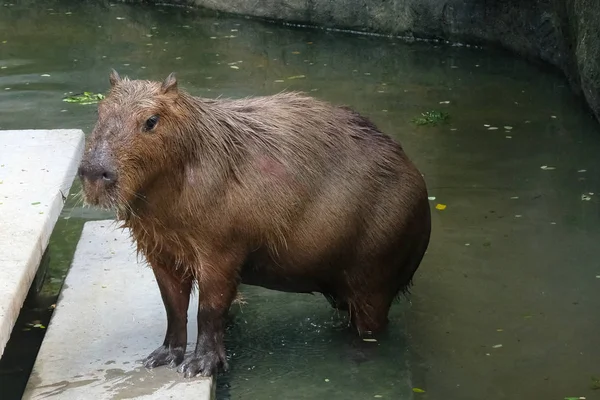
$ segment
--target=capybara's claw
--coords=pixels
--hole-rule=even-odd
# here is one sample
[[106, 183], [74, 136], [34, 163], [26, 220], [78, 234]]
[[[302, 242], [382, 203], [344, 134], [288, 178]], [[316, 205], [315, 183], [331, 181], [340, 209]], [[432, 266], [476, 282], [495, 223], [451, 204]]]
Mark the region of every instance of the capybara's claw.
[[184, 355], [184, 349], [179, 347], [180, 348], [171, 348], [165, 345], [163, 345], [154, 351], [145, 359], [144, 364], [145, 367], [151, 369], [160, 366], [167, 365], [171, 368], [178, 366], [183, 361]]
[[228, 368], [225, 360], [222, 360], [216, 352], [209, 352], [203, 355], [199, 355], [193, 354], [187, 357], [179, 367], [178, 372], [183, 374], [185, 378], [191, 378], [199, 375], [205, 377], [211, 376], [217, 372], [220, 366], [223, 366], [224, 370]]

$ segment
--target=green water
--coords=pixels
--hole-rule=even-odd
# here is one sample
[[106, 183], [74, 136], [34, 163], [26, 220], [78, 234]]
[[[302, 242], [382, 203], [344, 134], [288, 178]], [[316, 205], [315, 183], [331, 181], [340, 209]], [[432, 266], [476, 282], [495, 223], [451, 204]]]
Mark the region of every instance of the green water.
[[[561, 399], [572, 397], [600, 398], [600, 390], [593, 390], [593, 377], [599, 377], [600, 277], [600, 217], [598, 206], [600, 191], [600, 128], [558, 75], [502, 53], [489, 50], [428, 44], [285, 27], [179, 8], [122, 5], [101, 1], [18, 1], [0, 6], [0, 129], [51, 128], [80, 128], [89, 133], [95, 121], [95, 107], [62, 102], [66, 93], [105, 92], [110, 67], [133, 78], [162, 79], [175, 70], [181, 86], [195, 94], [209, 97], [271, 94], [285, 89], [302, 90], [324, 99], [354, 107], [400, 141], [427, 178], [433, 205], [446, 204], [445, 210], [434, 210], [432, 241], [410, 297], [393, 308], [388, 336], [375, 343], [363, 343], [344, 328], [347, 319], [333, 311], [322, 297], [279, 293], [256, 288], [242, 287], [248, 304], [234, 311], [226, 340], [233, 370], [218, 377], [218, 399], [238, 399], [388, 399]], [[32, 319], [47, 321], [84, 222], [111, 215], [76, 206], [71, 196], [59, 220], [50, 244], [50, 271], [40, 297], [28, 301], [0, 367], [0, 398], [19, 398], [41, 336], [39, 330], [22, 331]], [[446, 111], [450, 120], [436, 126], [417, 126], [410, 121], [428, 110]]]

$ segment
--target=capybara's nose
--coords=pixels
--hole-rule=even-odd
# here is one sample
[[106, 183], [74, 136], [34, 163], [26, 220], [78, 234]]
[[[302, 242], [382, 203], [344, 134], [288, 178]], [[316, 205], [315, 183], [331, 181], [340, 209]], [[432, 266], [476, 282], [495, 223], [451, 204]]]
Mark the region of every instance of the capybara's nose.
[[113, 170], [97, 165], [81, 164], [78, 170], [78, 174], [82, 179], [84, 178], [92, 182], [100, 180], [106, 184], [110, 184], [115, 182], [116, 178], [116, 174]]

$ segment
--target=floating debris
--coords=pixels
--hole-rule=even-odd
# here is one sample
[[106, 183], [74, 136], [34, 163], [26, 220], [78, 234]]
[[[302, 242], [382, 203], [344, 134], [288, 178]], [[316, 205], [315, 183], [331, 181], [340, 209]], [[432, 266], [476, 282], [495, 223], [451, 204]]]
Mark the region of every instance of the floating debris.
[[427, 200], [433, 201], [437, 198], [435, 196], [431, 196], [427, 198], [429, 199]]
[[48, 74], [42, 74], [41, 77], [49, 77], [52, 75]]
[[275, 80], [274, 82], [279, 83], [283, 83], [284, 81], [285, 80], [277, 79], [279, 80]]
[[437, 204], [435, 208], [438, 210], [444, 210], [448, 207], [444, 204]]
[[447, 113], [433, 110], [432, 111], [428, 111], [421, 114], [421, 117], [417, 117], [412, 120], [412, 122], [418, 125], [436, 125], [439, 123], [444, 122], [449, 119], [449, 115]]
[[554, 115], [551, 115], [551, 116], [552, 119], [556, 119], [558, 117]]
[[540, 167], [540, 169], [545, 170], [555, 170], [556, 168], [552, 166], [551, 166], [544, 165]]
[[519, 214], [518, 214], [514, 216], [516, 217], [514, 218], [520, 218], [523, 216]]
[[504, 126], [504, 129], [507, 130], [511, 130], [514, 128], [511, 126]]
[[500, 348], [504, 346], [501, 344], [497, 344], [495, 345], [494, 345], [491, 347], [495, 349]]
[[327, 379], [324, 379], [325, 382], [329, 382], [330, 380], [326, 378]]
[[497, 127], [492, 126], [487, 129], [489, 130], [498, 130], [498, 127]]
[[590, 201], [593, 195], [593, 193], [590, 193], [586, 194], [582, 194], [581, 196], [581, 200], [584, 201]]
[[372, 338], [363, 338], [363, 341], [368, 342], [377, 342], [377, 340]]
[[518, 196], [514, 196], [509, 199], [514, 200], [519, 199], [519, 197]]
[[287, 78], [288, 80], [301, 79], [305, 78], [305, 75], [294, 75], [296, 76], [292, 76]]
[[512, 136], [507, 135], [506, 138], [508, 139], [512, 139]]
[[239, 69], [239, 66], [235, 65], [230, 65], [230, 68], [235, 69]]
[[579, 170], [576, 172], [580, 173], [584, 173], [588, 171], [584, 169]]
[[104, 94], [95, 94], [91, 92], [82, 92], [84, 93], [66, 97], [62, 100], [65, 102], [72, 103], [78, 103], [84, 105], [94, 104], [105, 98]]
[[299, 51], [294, 51], [291, 53], [296, 55], [301, 54]]
[[35, 202], [31, 203], [31, 205], [38, 205], [42, 203], [39, 202]]
[[440, 101], [439, 104], [450, 104], [450, 101]]
[[488, 128], [492, 125], [487, 124], [482, 125], [487, 128]]

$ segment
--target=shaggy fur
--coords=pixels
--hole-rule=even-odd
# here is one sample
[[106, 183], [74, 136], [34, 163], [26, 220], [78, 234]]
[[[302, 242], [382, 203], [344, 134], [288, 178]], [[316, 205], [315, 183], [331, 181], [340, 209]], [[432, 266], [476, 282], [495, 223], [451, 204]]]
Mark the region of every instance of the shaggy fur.
[[[154, 271], [167, 313], [168, 325], [164, 344], [149, 356], [145, 364], [150, 367], [166, 364], [179, 365], [185, 376], [208, 375], [227, 365], [223, 343], [223, 320], [241, 282], [282, 291], [324, 294], [333, 307], [350, 312], [350, 319], [360, 334], [378, 332], [386, 326], [388, 310], [395, 296], [407, 288], [426, 251], [430, 236], [430, 212], [424, 179], [397, 143], [378, 130], [371, 122], [347, 107], [338, 107], [295, 92], [237, 100], [211, 100], [194, 97], [179, 89], [173, 74], [163, 82], [121, 79], [114, 70], [110, 77], [111, 91], [99, 105], [98, 121], [90, 137], [79, 171], [87, 203], [116, 210]], [[196, 284], [199, 292], [198, 335], [196, 350], [184, 360], [188, 304], [191, 289]]]

